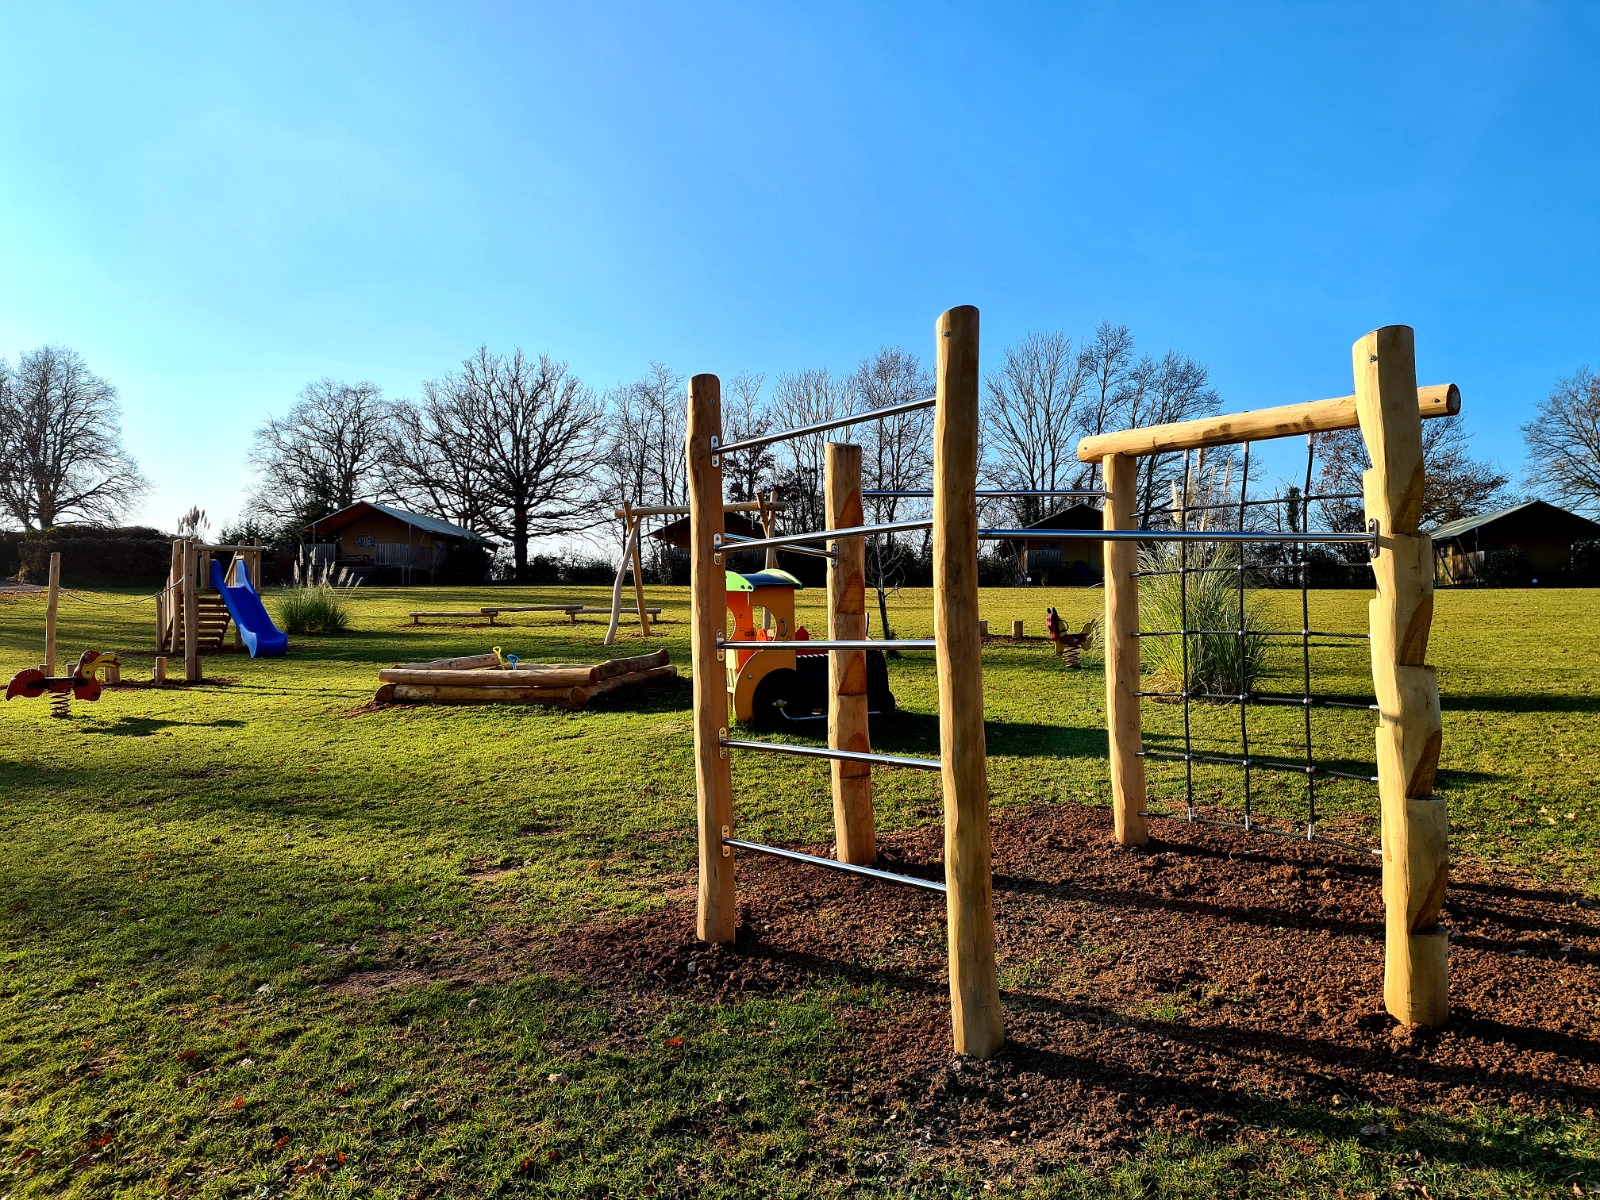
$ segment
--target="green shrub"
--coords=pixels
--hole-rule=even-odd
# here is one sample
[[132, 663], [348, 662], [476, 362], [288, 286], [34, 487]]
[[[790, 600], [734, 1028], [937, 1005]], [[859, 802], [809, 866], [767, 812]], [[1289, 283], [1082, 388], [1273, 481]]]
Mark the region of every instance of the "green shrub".
[[295, 634], [314, 633], [338, 633], [346, 631], [350, 626], [349, 608], [341, 589], [325, 583], [294, 585], [284, 589], [277, 599], [278, 623], [286, 632]]
[[[1147, 637], [1141, 640], [1143, 663], [1155, 691], [1236, 695], [1250, 691], [1264, 665], [1267, 639], [1263, 636], [1259, 602], [1250, 590], [1245, 593], [1242, 623], [1237, 573], [1231, 569], [1239, 561], [1232, 547], [1214, 544], [1188, 548], [1186, 562], [1191, 571], [1186, 577], [1175, 574], [1146, 575], [1139, 580], [1140, 628], [1146, 631], [1192, 630], [1233, 631], [1244, 625], [1245, 635], [1241, 638], [1237, 632], [1203, 632], [1185, 638], [1177, 636]], [[1176, 571], [1184, 559], [1180, 546], [1164, 545], [1140, 552], [1140, 571]], [[1185, 670], [1185, 640], [1187, 644], [1187, 676]]]

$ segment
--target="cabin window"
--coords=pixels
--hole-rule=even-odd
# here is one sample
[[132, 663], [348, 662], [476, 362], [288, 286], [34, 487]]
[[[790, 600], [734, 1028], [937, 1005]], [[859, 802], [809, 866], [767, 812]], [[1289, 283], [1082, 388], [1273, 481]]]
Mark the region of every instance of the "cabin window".
[[354, 540], [355, 546], [360, 547], [373, 547], [377, 544], [375, 535], [357, 535]]

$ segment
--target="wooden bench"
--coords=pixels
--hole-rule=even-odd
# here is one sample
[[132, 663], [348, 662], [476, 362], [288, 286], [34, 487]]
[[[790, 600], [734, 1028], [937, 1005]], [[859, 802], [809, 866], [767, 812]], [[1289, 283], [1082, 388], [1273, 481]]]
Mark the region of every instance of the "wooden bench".
[[559, 612], [567, 614], [570, 622], [575, 623], [577, 614], [584, 610], [582, 605], [560, 604], [538, 604], [540, 605], [502, 606], [495, 608], [484, 608], [480, 611], [486, 615], [490, 615], [492, 624], [494, 615], [523, 612]]
[[485, 616], [489, 617], [489, 622], [492, 626], [498, 611], [490, 610], [468, 612], [456, 611], [413, 611], [409, 613], [414, 626], [420, 624], [420, 618], [427, 617], [465, 619], [474, 619]]

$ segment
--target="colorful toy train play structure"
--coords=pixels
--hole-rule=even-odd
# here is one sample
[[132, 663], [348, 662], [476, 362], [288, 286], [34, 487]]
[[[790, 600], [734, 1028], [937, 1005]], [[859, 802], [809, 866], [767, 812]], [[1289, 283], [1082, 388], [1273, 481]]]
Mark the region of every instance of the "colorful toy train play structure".
[[[736, 853], [758, 853], [942, 892], [946, 898], [950, 998], [955, 1052], [987, 1057], [1004, 1042], [1004, 1023], [997, 981], [978, 582], [978, 546], [982, 540], [1017, 541], [1041, 532], [979, 527], [979, 318], [975, 307], [942, 313], [936, 324], [936, 395], [783, 432], [724, 441], [719, 378], [697, 374], [688, 384], [687, 461], [689, 490], [695, 753], [699, 843], [697, 933], [706, 942], [732, 942], [737, 932]], [[1105, 675], [1114, 839], [1125, 847], [1149, 841], [1146, 756], [1182, 761], [1192, 809], [1195, 760], [1242, 766], [1246, 803], [1251, 770], [1289, 770], [1306, 780], [1307, 837], [1315, 836], [1314, 779], [1342, 772], [1311, 762], [1309, 724], [1304, 765], [1252, 757], [1196, 755], [1186, 738], [1181, 751], [1146, 750], [1141, 725], [1140, 636], [1194, 637], [1186, 609], [1180, 630], [1140, 630], [1138, 547], [1152, 542], [1176, 545], [1185, 573], [1192, 546], [1252, 544], [1359, 543], [1369, 554], [1376, 582], [1366, 630], [1377, 709], [1376, 775], [1345, 777], [1377, 782], [1386, 932], [1384, 994], [1387, 1011], [1406, 1025], [1438, 1025], [1448, 1015], [1447, 931], [1438, 923], [1448, 877], [1446, 805], [1432, 793], [1442, 734], [1437, 680], [1425, 661], [1432, 611], [1431, 541], [1419, 532], [1423, 478], [1421, 419], [1456, 414], [1461, 398], [1454, 385], [1416, 386], [1413, 330], [1394, 325], [1368, 333], [1352, 345], [1354, 395], [1099, 435], [1081, 441], [1078, 459], [1101, 466], [1101, 490], [1047, 493], [1102, 502], [1103, 529], [1047, 531], [1045, 537], [1103, 542]], [[1358, 532], [1228, 530], [1136, 527], [1136, 482], [1141, 458], [1231, 445], [1343, 429], [1360, 429], [1372, 464], [1364, 479], [1366, 526]], [[751, 619], [729, 640], [726, 552], [801, 546], [828, 558], [829, 627], [826, 639], [809, 639], [808, 650], [830, 658], [826, 748], [729, 737], [729, 672], [738, 700], [746, 646], [759, 643]], [[935, 412], [931, 518], [866, 525], [861, 514], [861, 447], [833, 442], [825, 447], [826, 529], [757, 538], [726, 537], [721, 456], [929, 407]], [[884, 646], [866, 639], [863, 582], [867, 536], [932, 528], [934, 637], [894, 642], [896, 650], [928, 650], [936, 656], [940, 755], [931, 759], [873, 753], [869, 735], [866, 654]], [[819, 758], [830, 761], [836, 843], [834, 860], [737, 837], [731, 758], [748, 751]], [[871, 768], [939, 771], [945, 810], [944, 883], [878, 869]], [[1303, 697], [1223, 697], [1239, 705], [1287, 699], [1311, 707], [1309, 670]], [[795, 650], [779, 637], [756, 650], [787, 664]], [[774, 584], [749, 581], [748, 604], [759, 592], [782, 604]], [[1292, 635], [1309, 644], [1310, 625]], [[1177, 693], [1186, 710], [1196, 695]]]
[[[810, 632], [796, 622], [794, 593], [804, 587], [796, 577], [782, 570], [770, 569], [750, 574], [726, 573], [727, 606], [735, 621], [727, 646], [726, 671], [729, 698], [736, 721], [754, 728], [775, 728], [801, 721], [828, 719], [828, 651], [807, 649]], [[865, 664], [868, 708], [871, 713], [892, 713], [896, 703], [889, 686], [886, 658], [880, 649], [867, 651]], [[756, 613], [764, 611], [769, 620], [759, 620]], [[747, 643], [759, 648], [741, 648]]]

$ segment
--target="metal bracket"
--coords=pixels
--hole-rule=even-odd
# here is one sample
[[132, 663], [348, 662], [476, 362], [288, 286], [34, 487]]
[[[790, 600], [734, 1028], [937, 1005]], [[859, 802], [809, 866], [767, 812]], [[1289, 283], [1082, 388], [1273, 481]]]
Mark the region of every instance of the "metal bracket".
[[728, 756], [728, 749], [726, 743], [728, 739], [728, 731], [726, 727], [718, 729], [718, 741], [719, 757], [726, 760]]
[[719, 451], [721, 444], [721, 440], [719, 435], [714, 434], [709, 437], [710, 457], [710, 465], [714, 467], [720, 467], [720, 455]]
[[1379, 521], [1374, 517], [1367, 522], [1367, 531], [1372, 539], [1369, 548], [1369, 560], [1376, 560], [1379, 556], [1379, 545], [1378, 541]]
[[727, 839], [731, 837], [731, 827], [724, 824], [721, 828], [721, 836], [723, 840], [721, 847], [721, 853], [724, 858], [731, 857], [732, 853], [731, 847], [726, 844]]

